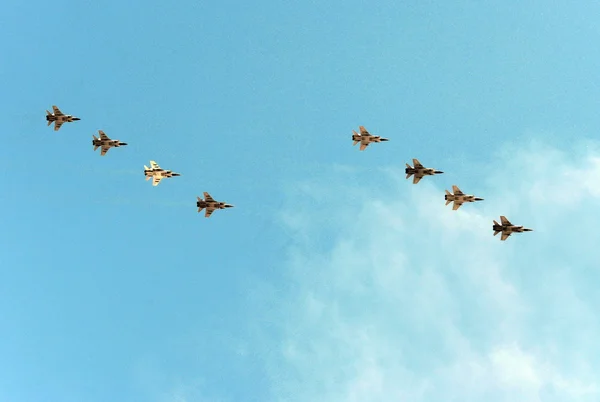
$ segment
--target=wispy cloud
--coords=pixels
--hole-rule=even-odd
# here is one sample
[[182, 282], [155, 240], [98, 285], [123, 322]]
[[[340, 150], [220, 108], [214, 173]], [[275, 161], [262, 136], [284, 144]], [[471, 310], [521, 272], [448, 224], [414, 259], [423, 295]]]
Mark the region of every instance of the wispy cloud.
[[[534, 141], [525, 150], [508, 146], [502, 150], [476, 189], [462, 188], [485, 198], [482, 203], [464, 205], [458, 212], [444, 206], [443, 189], [459, 183], [447, 183], [443, 176], [426, 178], [416, 186], [404, 180], [403, 170], [392, 168], [383, 170], [389, 181], [383, 190], [366, 179], [359, 187], [344, 184], [349, 171], [337, 168], [330, 176], [306, 180], [290, 193], [290, 202], [281, 216], [295, 240], [285, 267], [289, 287], [279, 295], [279, 338], [271, 337], [263, 341], [270, 350], [269, 367], [275, 401], [436, 401], [600, 401], [600, 325], [599, 321], [600, 237], [600, 152], [596, 143], [580, 143], [565, 152]], [[533, 228], [534, 232], [513, 235], [505, 243], [492, 236], [491, 223], [502, 213], [514, 223]], [[319, 194], [310, 200], [306, 194]]]

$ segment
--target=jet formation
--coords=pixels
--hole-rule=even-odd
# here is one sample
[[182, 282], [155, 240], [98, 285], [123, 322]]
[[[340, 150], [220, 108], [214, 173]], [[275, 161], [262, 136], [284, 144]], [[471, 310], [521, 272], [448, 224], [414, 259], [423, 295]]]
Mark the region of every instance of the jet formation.
[[[407, 163], [405, 170], [407, 180], [413, 175], [413, 184], [419, 183], [422, 178], [426, 176], [431, 176], [445, 173], [442, 171], [424, 167], [416, 157], [413, 161], [413, 166]], [[453, 194], [446, 190], [444, 197], [447, 205], [453, 202], [453, 206], [452, 210], [456, 211], [466, 202], [482, 201], [485, 199], [472, 195], [464, 194], [456, 184], [452, 186]], [[533, 230], [513, 225], [503, 216], [501, 216], [502, 225], [498, 224], [494, 219], [493, 223], [494, 236], [502, 232], [501, 240], [504, 241], [513, 233], [519, 233]], [[360, 134], [353, 130], [352, 140], [354, 145], [361, 142], [360, 151], [365, 150], [370, 143], [388, 141], [388, 139], [371, 135], [364, 126], [359, 126]]]
[[[144, 174], [147, 181], [152, 179], [152, 186], [158, 186], [162, 179], [176, 177], [182, 174], [161, 168], [156, 161], [150, 159], [150, 167], [144, 166]], [[424, 167], [417, 158], [413, 158], [413, 167], [407, 163], [405, 171], [407, 179], [413, 176], [413, 184], [417, 184], [424, 176], [432, 176], [444, 173], [445, 172], [432, 168]], [[214, 210], [232, 208], [233, 205], [220, 201], [215, 201], [208, 192], [203, 192], [204, 199], [197, 197], [196, 205], [199, 213], [205, 208], [205, 217], [209, 218]], [[359, 126], [359, 134], [354, 129], [352, 134], [353, 145], [361, 144], [359, 150], [363, 151], [372, 143], [388, 142], [388, 139], [373, 135], [363, 126]], [[458, 210], [463, 203], [468, 202], [482, 201], [483, 198], [465, 194], [456, 185], [452, 185], [453, 193], [445, 190], [446, 205], [454, 201], [452, 210]], [[501, 241], [505, 241], [512, 233], [518, 233], [532, 231], [531, 229], [513, 225], [504, 216], [500, 216], [501, 224], [493, 220], [493, 226], [494, 236], [502, 232]], [[93, 136], [92, 144], [95, 152], [100, 146], [101, 150], [100, 155], [105, 156], [110, 148], [129, 145], [119, 140], [109, 138], [102, 130], [98, 130], [99, 137]], [[72, 115], [64, 115], [57, 106], [52, 105], [53, 113], [46, 110], [46, 118], [49, 127], [54, 122], [54, 131], [58, 131], [63, 123], [77, 121], [81, 119]]]

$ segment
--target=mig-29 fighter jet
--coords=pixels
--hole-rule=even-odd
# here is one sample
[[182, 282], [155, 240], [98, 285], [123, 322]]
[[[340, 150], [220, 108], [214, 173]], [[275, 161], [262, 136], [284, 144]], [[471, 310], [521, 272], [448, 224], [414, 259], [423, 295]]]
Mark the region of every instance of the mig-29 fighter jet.
[[469, 202], [480, 201], [484, 198], [479, 198], [472, 195], [467, 195], [462, 192], [455, 184], [452, 187], [454, 194], [451, 193], [447, 190], [445, 190], [446, 194], [445, 195], [446, 205], [454, 201], [453, 208], [451, 209], [455, 210], [459, 209], [461, 205], [465, 202]]
[[432, 168], [425, 168], [417, 159], [413, 159], [413, 163], [414, 167], [411, 167], [407, 162], [405, 172], [407, 174], [406, 179], [410, 178], [410, 176], [414, 175], [413, 180], [413, 184], [417, 184], [425, 175], [432, 175], [445, 173], [441, 171], [438, 171]]
[[215, 201], [208, 192], [203, 192], [204, 200], [197, 196], [197, 201], [198, 213], [202, 212], [202, 209], [206, 208], [205, 214], [205, 218], [207, 218], [217, 209], [221, 209], [230, 208], [234, 206], [229, 204], [222, 202]]
[[522, 226], [516, 226], [510, 223], [505, 216], [500, 216], [501, 226], [497, 221], [493, 220], [493, 226], [494, 236], [501, 232], [502, 233], [500, 241], [504, 241], [513, 233], [519, 233], [533, 231], [532, 229], [525, 228]]
[[388, 139], [377, 136], [372, 135], [366, 130], [364, 126], [359, 126], [360, 135], [353, 129], [352, 141], [353, 139], [353, 146], [360, 142], [361, 143], [360, 147], [360, 151], [365, 150], [370, 143], [377, 142], [382, 142], [389, 141]]
[[61, 112], [57, 106], [54, 105], [52, 106], [54, 114], [46, 110], [47, 114], [46, 119], [48, 122], [48, 126], [55, 122], [54, 131], [58, 131], [64, 122], [71, 122], [80, 120], [80, 118], [75, 117], [71, 115], [66, 115]]
[[152, 186], [157, 186], [163, 178], [169, 178], [175, 176], [180, 176], [180, 173], [174, 173], [170, 170], [166, 170], [161, 168], [156, 162], [151, 160], [151, 169], [144, 165], [144, 173], [146, 177], [146, 180], [153, 178]]
[[101, 151], [100, 155], [103, 156], [106, 154], [111, 147], [116, 147], [125, 146], [128, 144], [115, 139], [110, 139], [102, 130], [98, 130], [99, 136], [101, 138], [97, 138], [94, 134], [92, 143], [94, 147], [94, 151], [96, 151], [98, 147], [101, 147]]

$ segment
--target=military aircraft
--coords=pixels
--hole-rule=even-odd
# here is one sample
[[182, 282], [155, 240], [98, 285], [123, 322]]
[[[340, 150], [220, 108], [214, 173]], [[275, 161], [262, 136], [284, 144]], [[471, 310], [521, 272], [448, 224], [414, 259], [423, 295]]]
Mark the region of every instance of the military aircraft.
[[168, 178], [181, 175], [178, 173], [174, 173], [170, 170], [166, 170], [161, 168], [156, 162], [151, 160], [151, 169], [144, 165], [144, 173], [146, 177], [146, 180], [153, 178], [152, 186], [157, 186], [163, 178]]
[[71, 122], [80, 120], [80, 118], [75, 117], [71, 115], [66, 115], [61, 112], [57, 106], [54, 105], [52, 106], [54, 114], [46, 110], [47, 114], [46, 119], [48, 122], [48, 126], [55, 122], [54, 131], [58, 131], [64, 122]]
[[532, 229], [525, 228], [522, 226], [516, 226], [512, 224], [508, 220], [505, 216], [500, 216], [501, 224], [494, 220], [493, 225], [494, 236], [501, 232], [502, 233], [500, 241], [504, 241], [513, 233], [519, 233], [533, 231]]
[[101, 138], [97, 138], [94, 134], [92, 143], [94, 147], [94, 151], [96, 151], [98, 147], [101, 147], [101, 151], [100, 155], [103, 156], [106, 154], [111, 147], [115, 147], [126, 146], [127, 144], [118, 140], [114, 140], [109, 138], [102, 130], [98, 130], [99, 136]]
[[389, 141], [388, 139], [377, 136], [372, 135], [366, 130], [364, 126], [359, 126], [360, 135], [353, 129], [352, 141], [353, 139], [353, 146], [360, 142], [361, 143], [360, 147], [360, 151], [365, 150], [370, 143], [377, 142], [382, 142]]
[[234, 206], [229, 204], [222, 202], [215, 201], [208, 192], [204, 192], [204, 200], [197, 196], [197, 201], [198, 213], [202, 212], [202, 209], [206, 208], [205, 215], [206, 218], [210, 217], [211, 214], [217, 209], [221, 209], [230, 208]]
[[414, 175], [413, 180], [413, 184], [417, 184], [424, 176], [429, 175], [441, 174], [445, 172], [435, 170], [435, 169], [431, 168], [425, 168], [417, 159], [413, 159], [413, 163], [414, 167], [411, 167], [407, 162], [405, 172], [407, 174], [406, 179], [407, 179]]
[[465, 202], [469, 202], [480, 201], [484, 198], [479, 198], [472, 195], [467, 195], [462, 192], [455, 184], [452, 187], [454, 195], [447, 190], [445, 190], [445, 195], [446, 205], [452, 202], [454, 202], [452, 210], [456, 210], [459, 209], [461, 205]]

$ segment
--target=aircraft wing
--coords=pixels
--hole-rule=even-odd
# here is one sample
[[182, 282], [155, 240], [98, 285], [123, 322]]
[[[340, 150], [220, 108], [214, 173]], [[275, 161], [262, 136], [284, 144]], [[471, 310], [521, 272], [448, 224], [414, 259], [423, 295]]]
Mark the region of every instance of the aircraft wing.
[[103, 156], [107, 153], [110, 148], [109, 146], [105, 145], [103, 145], [101, 149], [101, 151], [100, 155]]
[[503, 230], [500, 241], [504, 241], [513, 233], [511, 232], [504, 232]]
[[454, 194], [455, 195], [463, 195], [463, 192], [455, 185], [452, 186]]
[[99, 130], [99, 135], [102, 140], [110, 140], [108, 136], [101, 130]]
[[64, 115], [57, 106], [54, 105], [52, 106], [53, 110], [55, 116], [62, 116]]
[[153, 176], [152, 186], [153, 184], [153, 186], [157, 186], [159, 184], [163, 177], [161, 176]]
[[422, 168], [423, 168], [423, 166], [417, 159], [413, 159], [413, 164], [415, 169]]
[[500, 216], [502, 226], [512, 226], [512, 223], [504, 216]]
[[209, 208], [206, 208], [205, 213], [205, 218], [211, 217], [209, 216], [214, 212], [215, 208], [211, 207], [207, 207]]
[[160, 167], [156, 162], [151, 160], [150, 162], [151, 166], [151, 169], [160, 169]]
[[456, 210], [460, 208], [460, 206], [464, 203], [461, 201], [456, 201], [455, 199], [453, 206], [453, 208], [451, 209]]
[[416, 173], [415, 173], [413, 177], [413, 184], [417, 184], [424, 176], [422, 174]]
[[370, 135], [369, 133], [364, 126], [359, 126], [359, 130], [361, 135], [365, 135], [369, 136]]
[[208, 192], [204, 192], [203, 194], [206, 202], [214, 202], [214, 200]]
[[54, 131], [58, 131], [64, 122], [65, 121], [61, 121], [55, 120]]

